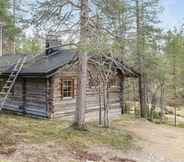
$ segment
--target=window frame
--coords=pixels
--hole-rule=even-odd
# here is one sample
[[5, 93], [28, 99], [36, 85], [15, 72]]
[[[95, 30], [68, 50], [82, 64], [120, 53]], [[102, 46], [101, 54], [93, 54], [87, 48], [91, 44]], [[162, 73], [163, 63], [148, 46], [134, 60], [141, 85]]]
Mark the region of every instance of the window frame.
[[[67, 78], [69, 77], [61, 79], [61, 99], [69, 99], [74, 98], [74, 79], [72, 78]], [[68, 88], [66, 89], [71, 88], [71, 90], [69, 90], [65, 91], [69, 94], [70, 93], [72, 94], [65, 96], [64, 93], [65, 93], [64, 90], [66, 88]], [[63, 87], [65, 86], [64, 83], [65, 82], [67, 81], [67, 82], [71, 82], [71, 85], [66, 87]]]

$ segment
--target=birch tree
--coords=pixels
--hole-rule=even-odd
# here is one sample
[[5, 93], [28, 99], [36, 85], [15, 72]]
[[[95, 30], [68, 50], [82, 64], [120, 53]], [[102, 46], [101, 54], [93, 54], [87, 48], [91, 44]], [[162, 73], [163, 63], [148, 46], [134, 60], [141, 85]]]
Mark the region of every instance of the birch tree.
[[[102, 54], [95, 57], [91, 57], [89, 60], [95, 69], [94, 71], [90, 71], [90, 75], [92, 81], [93, 79], [94, 84], [96, 84], [96, 89], [99, 94], [99, 105], [103, 107], [103, 116], [101, 111], [100, 114], [99, 118], [100, 122], [98, 122], [104, 126], [102, 127], [109, 128], [110, 126], [109, 112], [110, 110], [110, 92], [111, 84], [116, 76], [117, 76], [117, 69], [115, 66], [115, 60], [112, 56], [108, 55], [107, 57], [106, 53], [102, 53]], [[101, 119], [103, 119], [103, 123], [102, 124]], [[107, 52], [109, 53], [109, 51]]]
[[[182, 27], [178, 29], [176, 27], [173, 31], [169, 31], [167, 34], [166, 47], [166, 52], [169, 63], [170, 84], [169, 85], [173, 88], [169, 91], [172, 92], [168, 95], [173, 97], [170, 97], [170, 101], [169, 102], [172, 107], [173, 105], [174, 111], [174, 124], [176, 127], [177, 123], [177, 107], [181, 106], [180, 105], [180, 100], [182, 100], [182, 91], [183, 93], [181, 86], [182, 88], [183, 82], [183, 74], [181, 69], [183, 69], [184, 67], [183, 61], [184, 57], [183, 54], [184, 46], [184, 42], [183, 27]], [[181, 90], [179, 90], [180, 88]], [[179, 94], [180, 92], [181, 94]]]

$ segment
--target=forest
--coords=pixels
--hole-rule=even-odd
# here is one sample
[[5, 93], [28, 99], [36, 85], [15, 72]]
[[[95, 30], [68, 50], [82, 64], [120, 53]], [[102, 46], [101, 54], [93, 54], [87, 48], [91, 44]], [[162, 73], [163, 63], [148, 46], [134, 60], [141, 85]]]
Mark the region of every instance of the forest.
[[[184, 22], [172, 27], [168, 28], [161, 26], [162, 22], [160, 18], [165, 9], [160, 0], [28, 0], [0, 0], [0, 26], [4, 42], [2, 53], [39, 55], [45, 49], [44, 42], [47, 33], [54, 33], [58, 35], [62, 41], [62, 46], [68, 49], [73, 48], [79, 50], [80, 70], [80, 80], [78, 89], [79, 95], [77, 99], [77, 105], [74, 124], [79, 130], [88, 129], [94, 129], [93, 125], [86, 123], [85, 116], [86, 84], [87, 80], [87, 62], [94, 53], [102, 57], [107, 57], [115, 58], [128, 65], [140, 74], [141, 78], [126, 78], [123, 83], [123, 97], [124, 105], [122, 110], [126, 121], [134, 120], [141, 117], [153, 123], [161, 124], [172, 126], [179, 127], [183, 129], [184, 125], [184, 26]], [[105, 72], [101, 75], [103, 80], [109, 80], [103, 83], [107, 88], [110, 83], [112, 75], [106, 76], [112, 65], [108, 65]], [[66, 134], [62, 134], [62, 138], [68, 139], [68, 134], [76, 138], [75, 140], [81, 140], [81, 134], [74, 135], [65, 131]], [[104, 119], [104, 127], [110, 127], [120, 123], [120, 121], [109, 123]], [[101, 62], [97, 62], [98, 68], [103, 72]], [[90, 140], [94, 140], [92, 134], [88, 135]], [[109, 136], [114, 135], [113, 130]], [[125, 161], [126, 159], [122, 162], [135, 162], [133, 161]], [[99, 133], [103, 133], [99, 130], [95, 130]], [[107, 109], [108, 111], [108, 100], [107, 102]], [[107, 136], [106, 140], [111, 138]], [[24, 127], [26, 131], [29, 129]], [[45, 136], [46, 140], [49, 137]], [[49, 128], [53, 129], [51, 125]], [[37, 140], [41, 140], [34, 137]]]
[[[86, 21], [87, 27], [84, 32], [89, 42], [80, 48], [88, 53], [95, 52], [99, 54], [112, 55], [117, 57], [127, 63], [142, 75], [142, 80], [141, 84], [143, 105], [142, 116], [151, 120], [156, 108], [161, 117], [165, 111], [171, 111], [176, 115], [177, 110], [182, 108], [184, 93], [184, 84], [183, 80], [184, 72], [184, 58], [183, 51], [184, 45], [183, 28], [182, 24], [167, 30], [158, 26], [160, 22], [159, 17], [165, 9], [161, 5], [159, 0], [144, 1], [134, 0], [118, 0], [114, 2], [110, 0], [99, 1], [92, 0], [86, 10], [88, 17]], [[2, 22], [6, 23], [6, 27], [4, 31], [5, 38], [9, 47], [4, 48], [6, 53], [8, 50], [15, 53], [26, 53], [39, 54], [43, 49], [44, 33], [54, 32], [62, 35], [62, 43], [70, 47], [75, 47], [79, 45], [80, 31], [80, 7], [78, 2], [68, 1], [66, 0], [53, 2], [50, 0], [42, 2], [28, 1], [12, 1], [1, 0], [1, 16]], [[125, 85], [125, 100], [135, 102], [139, 100], [138, 93], [138, 82], [127, 78]], [[168, 105], [171, 109], [167, 109]]]

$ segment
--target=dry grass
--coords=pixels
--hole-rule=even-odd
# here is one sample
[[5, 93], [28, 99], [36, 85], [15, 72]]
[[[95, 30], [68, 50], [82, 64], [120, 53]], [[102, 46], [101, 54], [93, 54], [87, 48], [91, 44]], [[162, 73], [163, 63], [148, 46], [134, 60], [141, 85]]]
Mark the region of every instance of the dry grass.
[[[49, 141], [56, 141], [61, 144], [66, 146], [68, 149], [82, 151], [86, 149], [89, 146], [97, 144], [104, 144], [112, 146], [114, 148], [127, 150], [132, 144], [132, 138], [123, 128], [119, 129], [114, 122], [111, 128], [107, 129], [98, 127], [93, 123], [88, 123], [88, 127], [86, 131], [79, 131], [71, 127], [71, 123], [66, 121], [57, 120], [53, 120], [35, 119], [16, 115], [8, 114], [0, 114], [0, 129], [2, 130], [0, 136], [0, 150], [4, 150], [5, 146], [10, 146], [16, 148], [16, 144], [20, 142], [27, 143], [36, 144], [41, 143], [45, 143]], [[10, 151], [6, 153], [11, 153]], [[16, 150], [14, 149], [12, 152]]]
[[183, 117], [184, 119], [184, 107], [179, 107], [177, 110], [177, 115]]
[[13, 136], [9, 130], [4, 129], [3, 132], [1, 129], [0, 136], [0, 154], [9, 154], [15, 151], [16, 151], [16, 140], [14, 136]]

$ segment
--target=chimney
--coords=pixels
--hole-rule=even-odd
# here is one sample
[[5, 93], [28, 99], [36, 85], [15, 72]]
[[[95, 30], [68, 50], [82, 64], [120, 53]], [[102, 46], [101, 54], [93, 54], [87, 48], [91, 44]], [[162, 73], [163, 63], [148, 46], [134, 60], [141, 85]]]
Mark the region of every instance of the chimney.
[[60, 40], [58, 35], [54, 34], [47, 34], [46, 37], [46, 55], [49, 55], [53, 53], [53, 52], [58, 50], [58, 48], [59, 50], [62, 44], [62, 41]]

